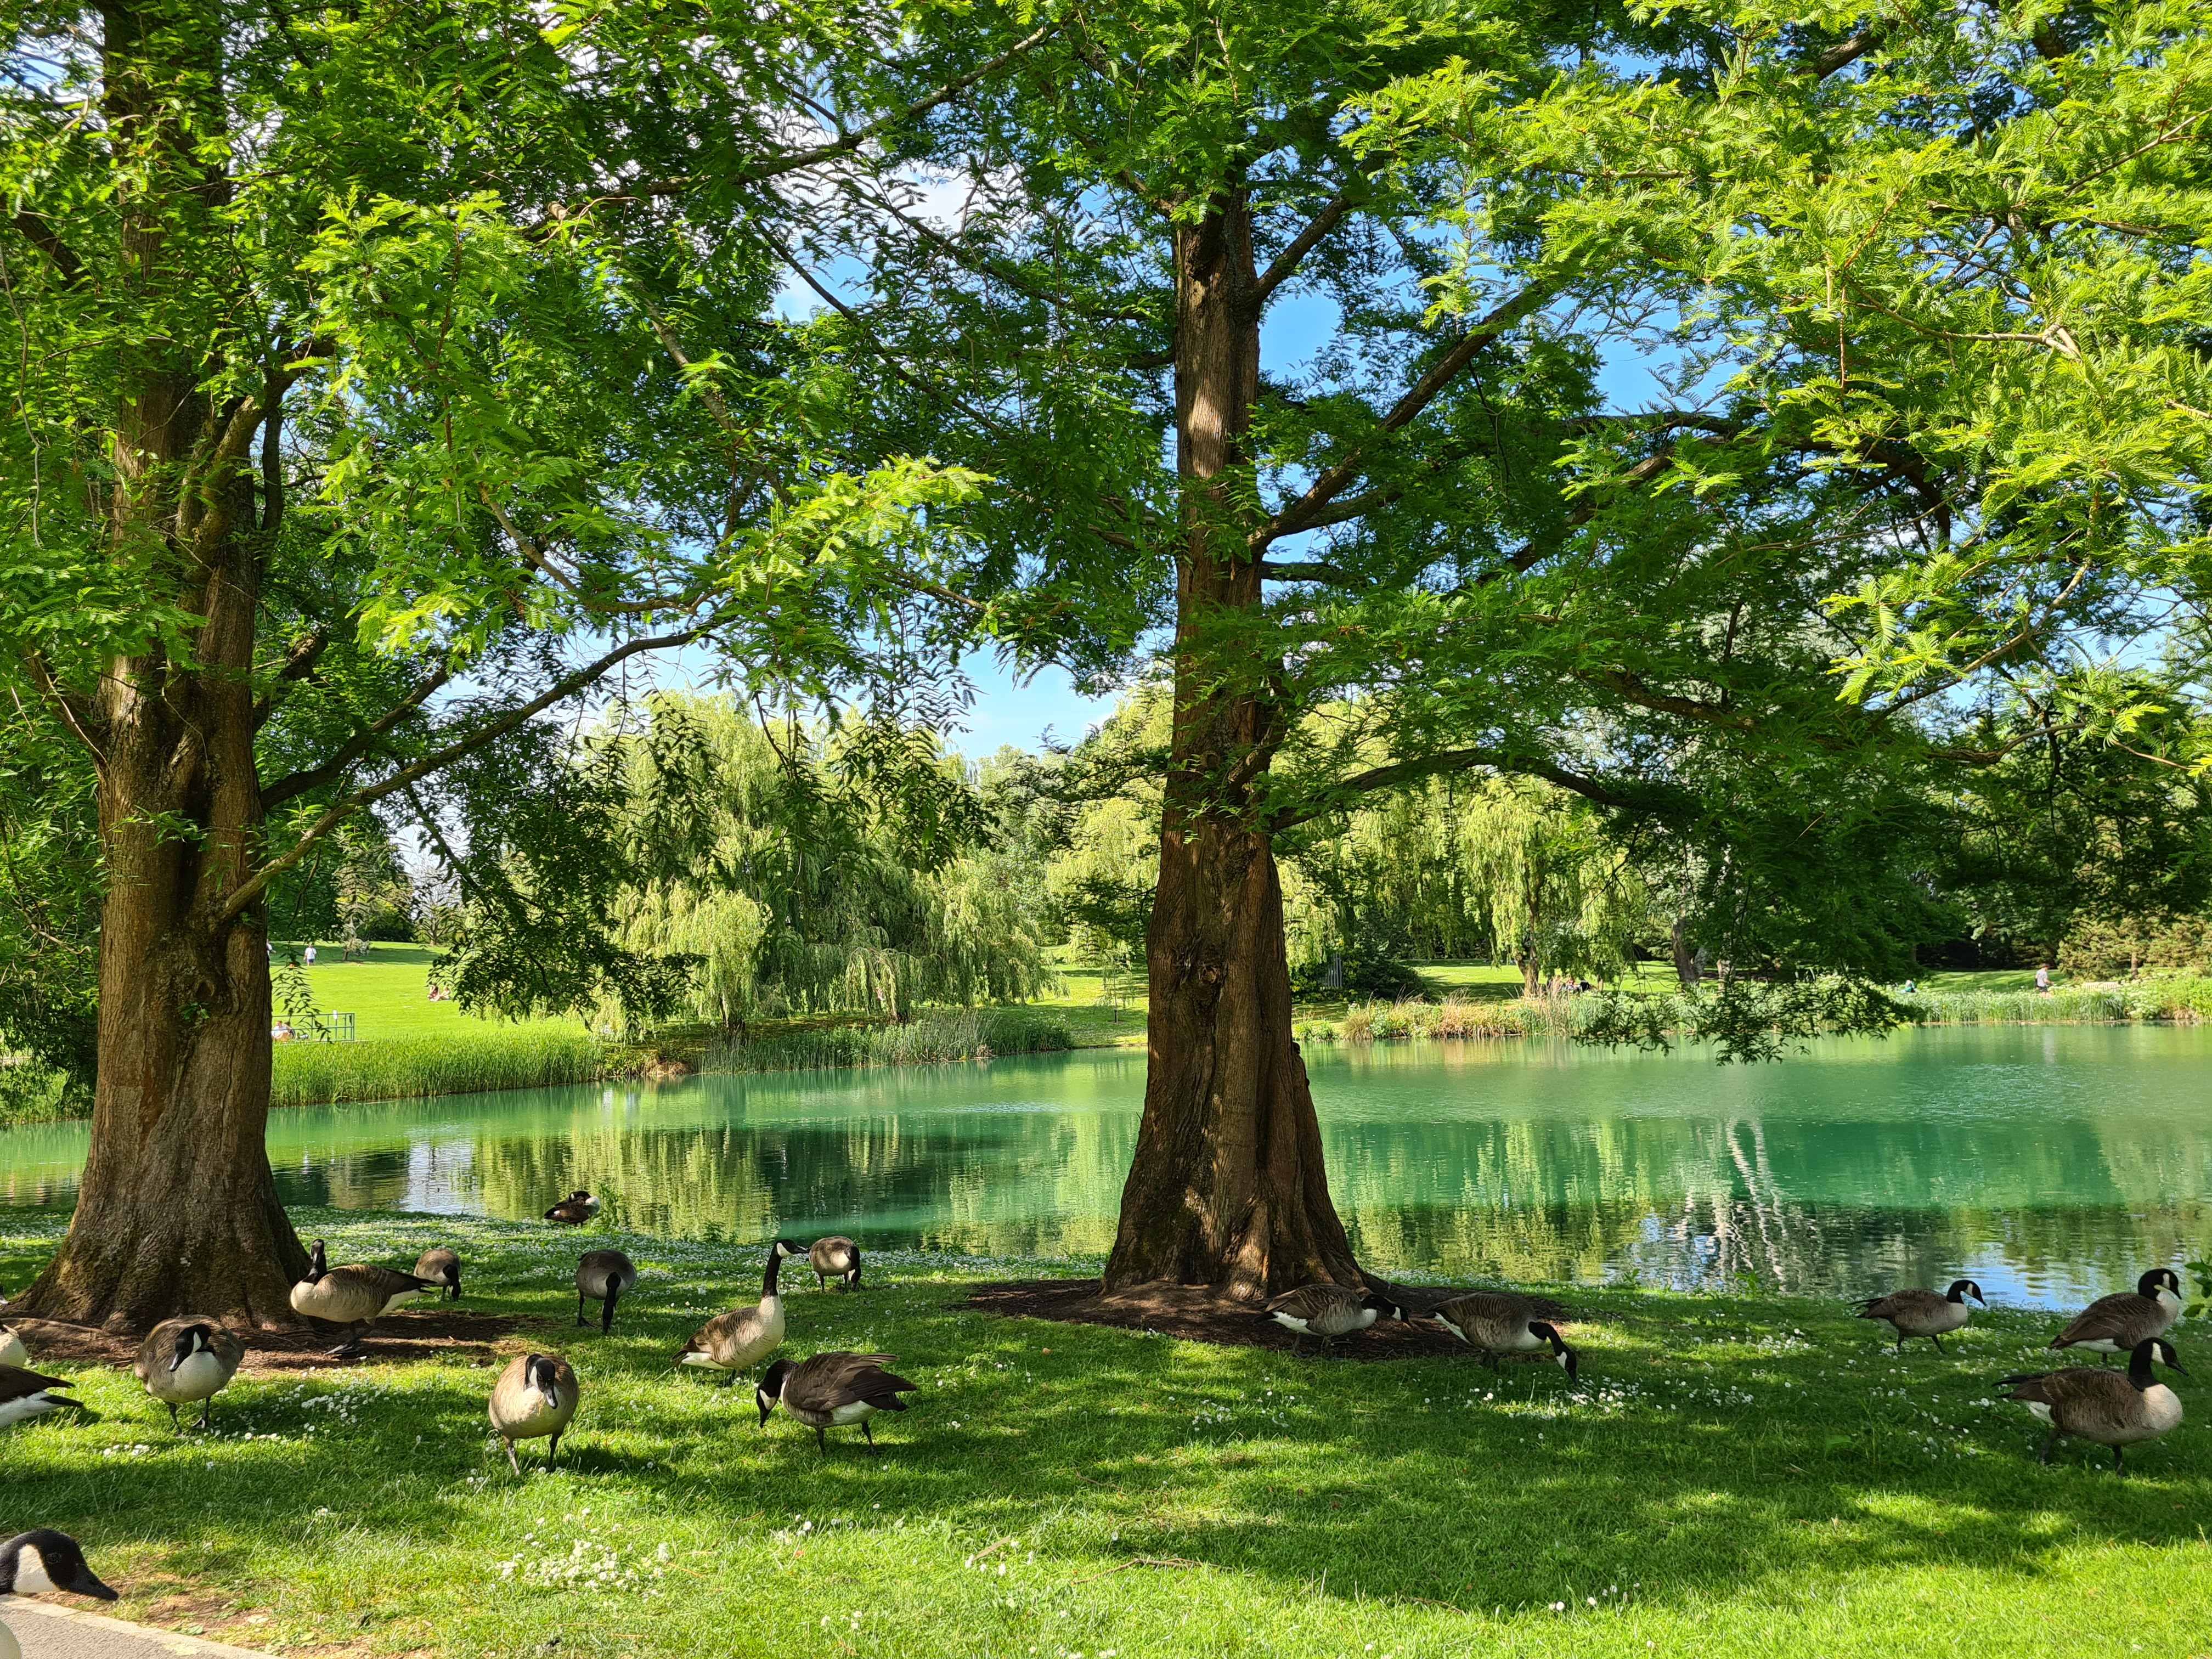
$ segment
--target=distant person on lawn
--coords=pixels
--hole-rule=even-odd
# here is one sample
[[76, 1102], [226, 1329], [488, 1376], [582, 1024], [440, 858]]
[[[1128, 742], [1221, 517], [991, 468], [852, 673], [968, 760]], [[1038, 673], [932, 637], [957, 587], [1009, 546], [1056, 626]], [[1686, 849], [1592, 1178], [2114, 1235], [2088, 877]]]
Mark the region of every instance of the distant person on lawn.
[[306, 964], [311, 966], [314, 964], [316, 958], [316, 946], [311, 943], [305, 947], [304, 953], [304, 961]]
[[2048, 963], [2041, 963], [2037, 969], [2035, 977], [2036, 989], [2041, 994], [2047, 995], [2051, 994], [2051, 987], [2050, 969]]

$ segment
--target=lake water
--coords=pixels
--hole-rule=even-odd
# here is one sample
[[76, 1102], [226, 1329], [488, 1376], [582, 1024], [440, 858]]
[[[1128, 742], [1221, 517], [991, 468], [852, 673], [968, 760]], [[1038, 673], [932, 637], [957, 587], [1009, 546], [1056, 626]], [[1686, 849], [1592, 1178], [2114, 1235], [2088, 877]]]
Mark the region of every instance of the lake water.
[[[1547, 1281], [1628, 1279], [1683, 1286], [1747, 1279], [1789, 1291], [1848, 1295], [1899, 1283], [1977, 1278], [1993, 1300], [2049, 1307], [2131, 1284], [2143, 1267], [2212, 1255], [2212, 1028], [1942, 1028], [1822, 1045], [1778, 1065], [1722, 1067], [1703, 1055], [1641, 1056], [1534, 1042], [1417, 1043], [1318, 1050], [1310, 1057], [1334, 1195], [1362, 1260], [1379, 1270]], [[579, 1185], [608, 1197], [625, 1224], [643, 1231], [743, 1240], [847, 1231], [866, 1242], [992, 1255], [1102, 1255], [1107, 1249], [1138, 1123], [1145, 1072], [1141, 1053], [1099, 1051], [937, 1067], [684, 1080], [656, 1087], [576, 1087], [274, 1113], [268, 1143], [281, 1193], [291, 1203], [527, 1217]], [[82, 1124], [0, 1132], [0, 1206], [67, 1208], [86, 1144]]]

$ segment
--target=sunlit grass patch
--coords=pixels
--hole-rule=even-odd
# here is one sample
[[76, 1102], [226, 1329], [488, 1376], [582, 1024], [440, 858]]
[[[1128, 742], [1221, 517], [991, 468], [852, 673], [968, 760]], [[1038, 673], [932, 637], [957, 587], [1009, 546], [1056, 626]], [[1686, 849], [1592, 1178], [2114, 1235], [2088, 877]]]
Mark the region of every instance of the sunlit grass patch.
[[[885, 1350], [923, 1387], [912, 1412], [878, 1419], [879, 1458], [842, 1431], [827, 1456], [782, 1416], [761, 1429], [746, 1382], [727, 1390], [669, 1369], [673, 1351], [708, 1313], [757, 1296], [760, 1247], [635, 1235], [605, 1221], [578, 1233], [473, 1219], [305, 1212], [300, 1224], [331, 1238], [334, 1257], [405, 1263], [429, 1243], [451, 1243], [467, 1259], [468, 1307], [526, 1320], [498, 1348], [568, 1354], [584, 1380], [584, 1405], [556, 1468], [510, 1475], [483, 1421], [492, 1369], [470, 1356], [313, 1374], [249, 1372], [218, 1401], [215, 1436], [171, 1435], [164, 1413], [119, 1371], [81, 1376], [100, 1420], [12, 1430], [3, 1442], [9, 1512], [79, 1532], [140, 1619], [189, 1589], [194, 1621], [231, 1640], [396, 1653], [1006, 1655], [1314, 1655], [1912, 1654], [1939, 1616], [1946, 1650], [1969, 1656], [2072, 1652], [2080, 1595], [2094, 1585], [2099, 1623], [2158, 1653], [2192, 1653], [2207, 1577], [2200, 1518], [2212, 1510], [2212, 1466], [2197, 1423], [2138, 1454], [2124, 1483], [2071, 1454], [2050, 1470], [2033, 1462], [2040, 1431], [1991, 1387], [2006, 1371], [2049, 1364], [2045, 1315], [1981, 1313], [1946, 1355], [1890, 1352], [1886, 1331], [1813, 1299], [1553, 1286], [1579, 1313], [1580, 1388], [1548, 1364], [1330, 1361], [986, 1315], [959, 1306], [972, 1282], [1096, 1266], [872, 1251], [869, 1288], [855, 1296], [793, 1286], [787, 1352]], [[612, 1242], [633, 1254], [645, 1275], [611, 1339], [574, 1327], [569, 1277], [578, 1251]], [[55, 1221], [0, 1222], [0, 1283], [19, 1284], [58, 1233]]]

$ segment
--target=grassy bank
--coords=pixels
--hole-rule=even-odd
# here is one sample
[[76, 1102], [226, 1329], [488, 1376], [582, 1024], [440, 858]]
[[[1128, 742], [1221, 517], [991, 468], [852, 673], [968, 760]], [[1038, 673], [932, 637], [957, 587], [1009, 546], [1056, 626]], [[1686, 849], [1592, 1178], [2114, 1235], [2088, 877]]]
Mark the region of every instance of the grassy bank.
[[2212, 1018], [2212, 977], [2175, 975], [2096, 986], [2057, 986], [2047, 995], [2032, 989], [1924, 989], [1901, 999], [1913, 1010], [1916, 1023], [1942, 1024], [2108, 1024], [2155, 1021], [2196, 1023]]
[[511, 1024], [472, 1021], [448, 1034], [395, 1037], [376, 1042], [336, 1043], [296, 1042], [276, 1044], [273, 1055], [272, 1106], [289, 1107], [545, 1086], [595, 1080], [609, 1073], [608, 1048], [575, 1024], [560, 1021]]
[[1078, 1046], [1075, 1028], [1058, 1010], [1007, 1006], [925, 1012], [902, 1024], [823, 1024], [760, 1036], [743, 1042], [708, 1045], [697, 1056], [698, 1069], [716, 1073], [758, 1073], [840, 1067], [937, 1063], [1022, 1054], [1061, 1051]]
[[[1967, 1658], [2204, 1651], [2212, 1446], [2198, 1423], [2134, 1455], [2125, 1482], [2076, 1458], [2039, 1468], [2035, 1425], [1990, 1395], [1996, 1377], [2041, 1363], [2047, 1316], [1982, 1315], [1948, 1354], [1889, 1355], [1880, 1331], [1822, 1302], [1577, 1290], [1580, 1391], [1547, 1364], [1484, 1371], [1469, 1359], [1337, 1363], [963, 1312], [964, 1282], [1040, 1266], [879, 1255], [863, 1294], [793, 1293], [787, 1356], [835, 1348], [890, 1351], [922, 1390], [870, 1460], [845, 1431], [825, 1457], [784, 1417], [760, 1429], [747, 1386], [725, 1391], [670, 1372], [667, 1359], [705, 1313], [757, 1294], [757, 1251], [611, 1234], [583, 1241], [526, 1225], [317, 1213], [298, 1218], [345, 1259], [408, 1262], [428, 1243], [453, 1242], [469, 1261], [469, 1307], [528, 1321], [497, 1349], [565, 1352], [583, 1378], [583, 1406], [559, 1468], [512, 1476], [483, 1428], [489, 1368], [476, 1351], [323, 1372], [246, 1375], [220, 1401], [215, 1437], [179, 1436], [125, 1373], [74, 1367], [99, 1419], [9, 1431], [8, 1514], [78, 1534], [133, 1617], [251, 1644], [347, 1655], [825, 1656], [1149, 1659], [1149, 1656], [1549, 1656], [1614, 1659], [1686, 1653], [1773, 1659], [1944, 1653]], [[646, 1275], [611, 1340], [574, 1328], [567, 1282], [581, 1244], [620, 1243]], [[52, 1237], [0, 1223], [0, 1280], [25, 1278]]]

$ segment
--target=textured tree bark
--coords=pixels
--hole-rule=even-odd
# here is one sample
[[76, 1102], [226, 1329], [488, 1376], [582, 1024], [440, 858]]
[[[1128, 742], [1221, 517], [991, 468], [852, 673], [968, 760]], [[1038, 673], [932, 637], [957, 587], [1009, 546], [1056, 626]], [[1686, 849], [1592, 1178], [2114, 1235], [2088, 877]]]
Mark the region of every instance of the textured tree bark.
[[1209, 1285], [1250, 1301], [1313, 1280], [1362, 1281], [1329, 1196], [1318, 1124], [1304, 1064], [1294, 1039], [1280, 888], [1272, 843], [1250, 805], [1282, 733], [1279, 672], [1234, 625], [1261, 601], [1261, 572], [1248, 551], [1237, 476], [1259, 374], [1258, 311], [1249, 210], [1241, 193], [1223, 192], [1203, 219], [1176, 232], [1178, 463], [1185, 489], [1179, 571], [1174, 725], [1162, 829], [1160, 878], [1147, 936], [1151, 1018], [1146, 1104], [1103, 1288], [1111, 1291], [1155, 1279]]
[[[257, 857], [263, 816], [255, 765], [252, 661], [260, 569], [250, 482], [234, 464], [257, 422], [250, 404], [210, 405], [174, 305], [195, 280], [168, 242], [177, 217], [221, 206], [228, 185], [195, 150], [221, 76], [220, 39], [206, 9], [117, 5], [105, 8], [105, 111], [119, 145], [118, 210], [128, 301], [149, 321], [144, 343], [126, 363], [114, 424], [110, 555], [125, 568], [149, 569], [195, 619], [186, 640], [108, 659], [93, 702], [100, 832], [110, 886], [102, 913], [98, 1068], [90, 1144], [71, 1226], [57, 1255], [10, 1311], [134, 1331], [186, 1310], [254, 1325], [294, 1323], [288, 1295], [307, 1258], [278, 1202], [264, 1142], [270, 1083], [270, 981], [259, 906], [229, 918], [225, 908]], [[240, 433], [228, 459], [216, 434]]]

